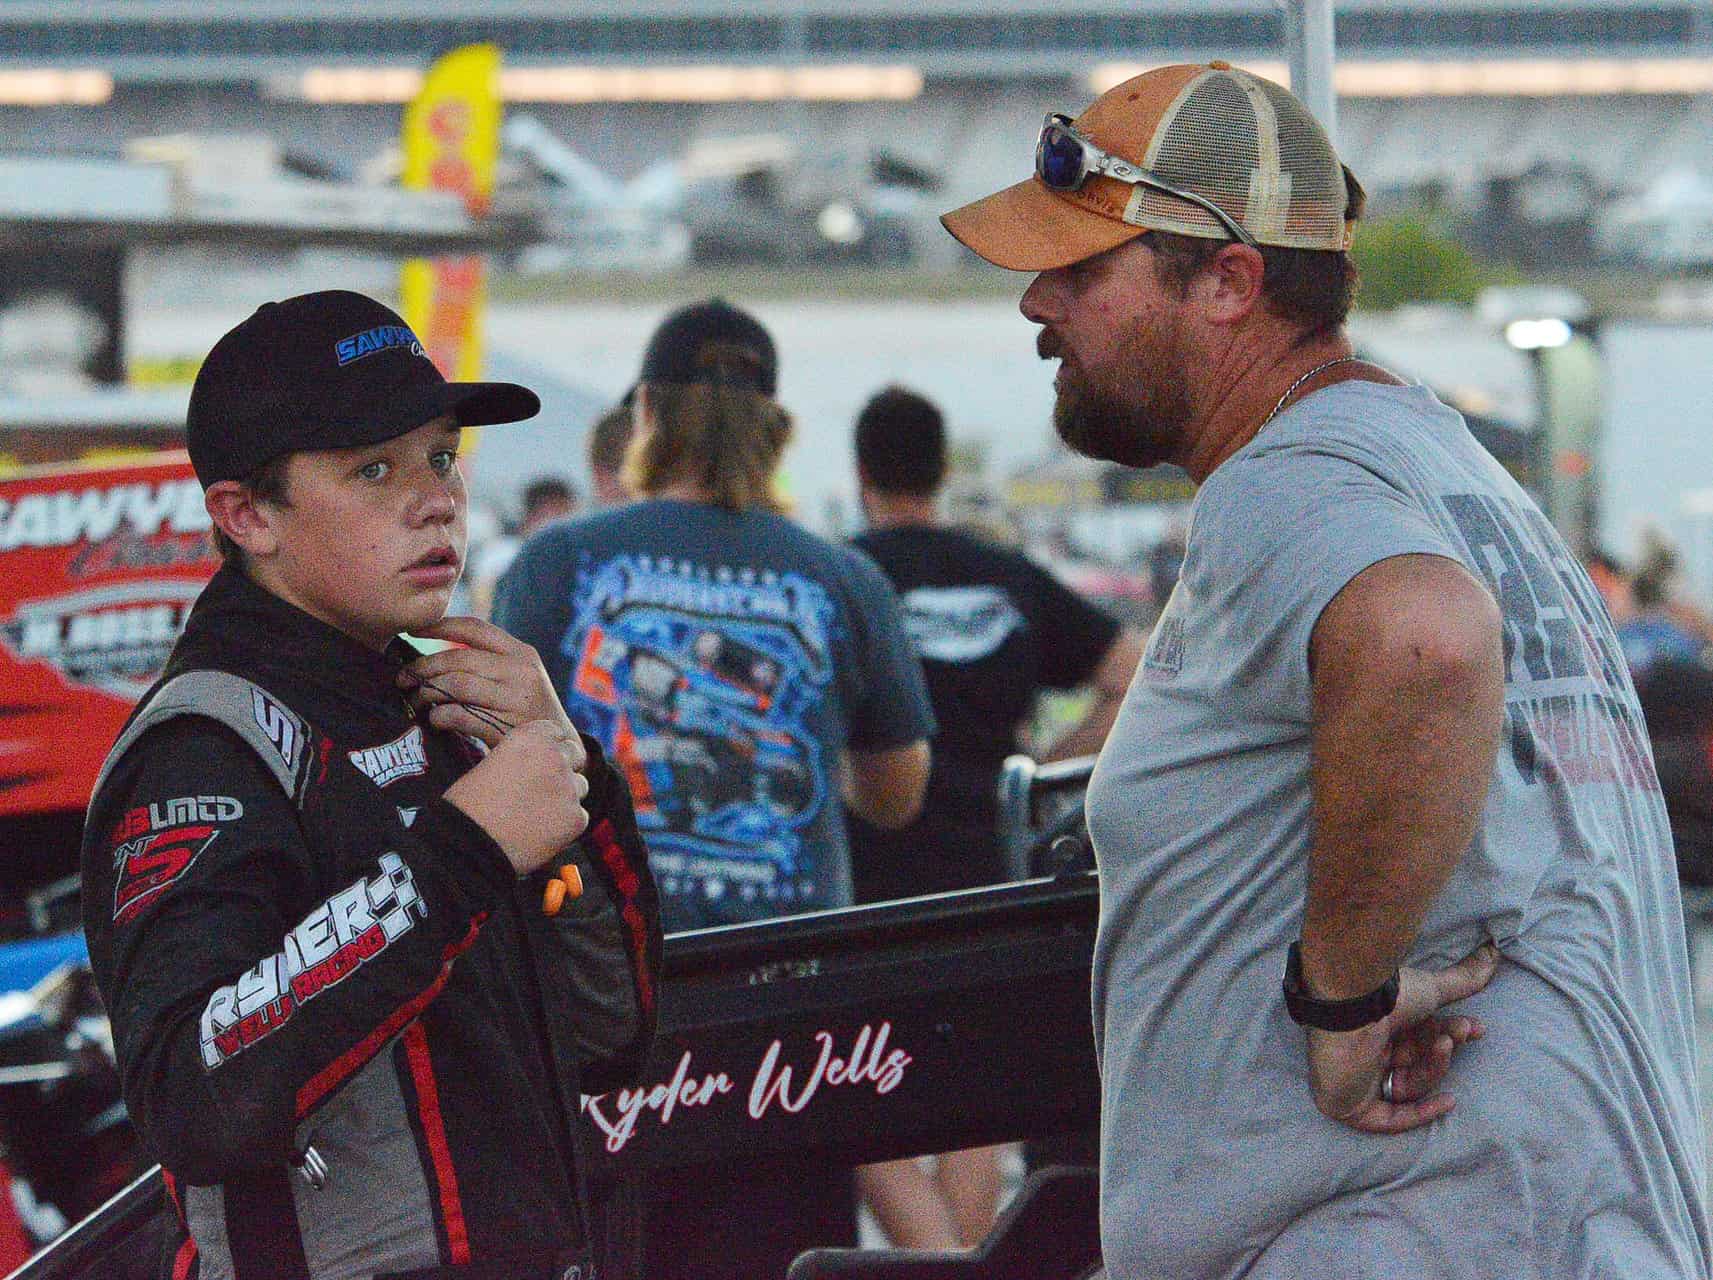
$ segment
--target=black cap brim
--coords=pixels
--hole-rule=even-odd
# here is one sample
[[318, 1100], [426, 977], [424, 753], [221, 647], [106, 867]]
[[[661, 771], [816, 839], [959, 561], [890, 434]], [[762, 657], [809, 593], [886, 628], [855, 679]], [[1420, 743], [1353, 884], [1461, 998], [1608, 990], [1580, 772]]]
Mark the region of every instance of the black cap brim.
[[362, 420], [325, 423], [319, 433], [319, 439], [297, 447], [337, 449], [376, 444], [398, 437], [443, 416], [451, 416], [460, 427], [496, 425], [531, 418], [541, 411], [537, 394], [517, 384], [476, 382], [450, 383], [438, 381], [392, 403], [387, 413]]
[[444, 390], [448, 393], [448, 408], [462, 426], [496, 425], [530, 419], [539, 413], [541, 404], [537, 394], [518, 384], [499, 382], [446, 383]]

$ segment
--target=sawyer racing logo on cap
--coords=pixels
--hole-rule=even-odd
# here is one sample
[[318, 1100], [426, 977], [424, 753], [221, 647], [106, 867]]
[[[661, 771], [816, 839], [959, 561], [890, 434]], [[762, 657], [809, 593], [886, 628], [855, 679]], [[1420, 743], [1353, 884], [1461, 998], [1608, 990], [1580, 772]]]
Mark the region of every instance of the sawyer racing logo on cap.
[[420, 341], [409, 327], [398, 325], [381, 325], [348, 337], [338, 342], [334, 348], [338, 365], [344, 366], [378, 352], [395, 348], [407, 348], [412, 355], [421, 356], [426, 354]]

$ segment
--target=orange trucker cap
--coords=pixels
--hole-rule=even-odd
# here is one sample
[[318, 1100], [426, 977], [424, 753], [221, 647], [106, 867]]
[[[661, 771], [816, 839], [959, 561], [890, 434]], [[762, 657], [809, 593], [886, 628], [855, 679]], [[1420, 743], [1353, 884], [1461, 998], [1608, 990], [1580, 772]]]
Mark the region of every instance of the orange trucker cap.
[[[1188, 191], [1216, 205], [1262, 245], [1332, 251], [1347, 250], [1362, 189], [1340, 161], [1326, 133], [1306, 106], [1283, 87], [1221, 61], [1157, 68], [1119, 84], [1101, 96], [1073, 122], [1075, 131], [1110, 155], [1146, 171], [1163, 184]], [[1231, 238], [1215, 217], [1187, 200], [1113, 177], [1094, 174], [1074, 190], [1052, 189], [1037, 175], [941, 216], [945, 229], [981, 257], [1005, 269], [1039, 271], [1067, 265], [1113, 248], [1151, 229], [1218, 240]]]

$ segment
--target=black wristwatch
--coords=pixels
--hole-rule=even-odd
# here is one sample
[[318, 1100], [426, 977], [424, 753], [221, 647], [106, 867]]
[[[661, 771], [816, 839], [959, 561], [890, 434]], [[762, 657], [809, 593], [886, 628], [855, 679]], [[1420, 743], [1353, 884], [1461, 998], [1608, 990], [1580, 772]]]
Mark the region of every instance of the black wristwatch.
[[1289, 948], [1283, 988], [1286, 1007], [1292, 1019], [1300, 1025], [1337, 1032], [1354, 1030], [1385, 1018], [1395, 1007], [1399, 992], [1399, 975], [1395, 971], [1378, 989], [1361, 996], [1340, 1000], [1322, 1000], [1309, 995], [1303, 981], [1300, 943], [1294, 941]]

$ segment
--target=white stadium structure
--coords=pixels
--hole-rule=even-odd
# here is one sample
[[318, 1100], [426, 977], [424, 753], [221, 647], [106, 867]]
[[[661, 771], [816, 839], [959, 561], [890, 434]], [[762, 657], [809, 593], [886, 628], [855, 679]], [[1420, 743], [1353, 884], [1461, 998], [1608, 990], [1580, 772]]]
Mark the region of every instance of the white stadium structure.
[[[1275, 0], [667, 0], [635, 0], [622, 6], [594, 0], [277, 0], [219, 7], [179, 0], [0, 0], [0, 123], [10, 151], [62, 153], [113, 150], [135, 136], [179, 132], [259, 132], [352, 169], [370, 160], [396, 136], [399, 103], [433, 55], [467, 41], [492, 40], [506, 53], [506, 94], [603, 169], [623, 178], [701, 138], [779, 129], [823, 147], [873, 145], [941, 174], [948, 199], [981, 192], [1018, 170], [1045, 102], [1075, 109], [1131, 66], [1218, 56], [1283, 72], [1284, 18]], [[1604, 187], [1636, 187], [1671, 169], [1706, 165], [1713, 112], [1713, 4], [1700, 0], [1338, 0], [1340, 139], [1352, 165], [1373, 190], [1432, 181], [1457, 184], [1544, 164], [1582, 168]]]

